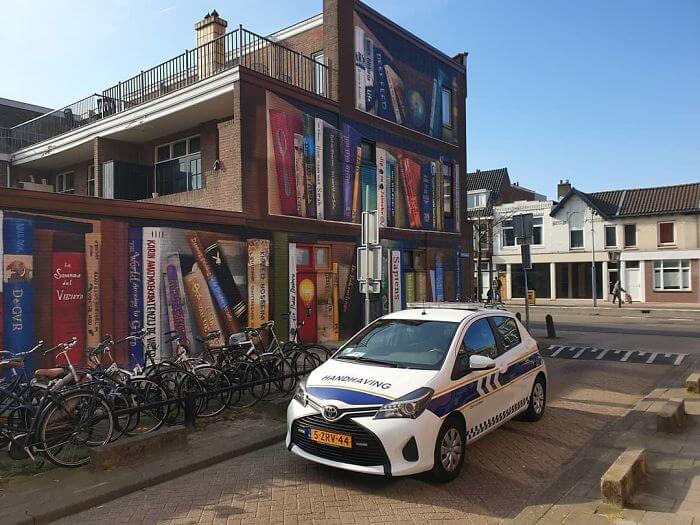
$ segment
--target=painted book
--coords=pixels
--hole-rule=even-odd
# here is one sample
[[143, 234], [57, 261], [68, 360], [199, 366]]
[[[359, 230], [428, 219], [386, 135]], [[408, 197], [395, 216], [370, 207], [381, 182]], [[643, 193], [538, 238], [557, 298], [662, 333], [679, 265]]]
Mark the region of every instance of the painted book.
[[365, 35], [364, 42], [365, 76], [365, 110], [371, 114], [376, 114], [376, 100], [375, 77], [374, 58], [375, 60], [374, 45], [374, 41]]
[[333, 320], [332, 341], [339, 341], [339, 278], [338, 263], [333, 263], [332, 267], [333, 273], [333, 290], [332, 294], [333, 308]]
[[270, 291], [269, 274], [270, 244], [269, 240], [263, 239], [250, 239], [247, 241], [248, 251], [248, 320], [249, 326], [254, 327], [258, 327], [269, 320], [270, 314]]
[[[53, 310], [52, 306], [53, 296], [52, 288], [54, 271], [52, 258], [54, 230], [50, 229], [45, 229], [39, 225], [35, 225], [34, 236], [34, 269], [33, 280], [35, 292], [34, 297], [34, 327], [38, 337], [46, 342], [46, 348], [50, 347], [53, 337]], [[37, 368], [53, 367], [53, 356], [36, 353], [33, 357]]]
[[288, 260], [289, 292], [288, 296], [289, 306], [289, 341], [293, 340], [295, 332], [297, 328], [297, 277], [296, 254], [296, 243], [288, 243]]
[[404, 272], [405, 288], [405, 299], [406, 303], [415, 302], [416, 300], [416, 274], [413, 272]]
[[247, 264], [248, 260], [247, 253], [247, 243], [243, 241], [224, 239], [219, 239], [217, 243], [224, 261], [227, 266], [242, 297], [247, 297]]
[[395, 117], [395, 121], [399, 124], [403, 124], [406, 120], [405, 96], [403, 82], [393, 66], [386, 64], [384, 67], [391, 101]]
[[143, 268], [142, 272], [143, 284], [143, 326], [146, 331], [145, 342], [148, 348], [155, 347], [157, 361], [168, 354], [164, 350], [162, 343], [163, 338], [162, 333], [161, 312], [162, 304], [161, 297], [162, 289], [161, 256], [163, 237], [162, 228], [144, 227], [142, 231], [142, 252]]
[[415, 273], [415, 293], [416, 301], [423, 302], [428, 301], [428, 292], [427, 271], [419, 271]]
[[188, 349], [192, 349], [194, 341], [191, 327], [189, 323], [189, 315], [187, 302], [185, 293], [182, 269], [179, 254], [169, 254], [163, 261], [164, 284], [166, 293], [169, 329], [174, 332], [178, 339], [179, 344]]
[[457, 296], [456, 290], [457, 288], [456, 275], [456, 271], [444, 271], [444, 291], [445, 301], [455, 301]]
[[[35, 342], [33, 302], [34, 282], [34, 222], [28, 219], [8, 217], [3, 218], [3, 350], [17, 353], [31, 348]], [[35, 365], [33, 359], [29, 359], [26, 363], [30, 373], [34, 370]]]
[[[3, 325], [4, 321], [3, 314], [3, 280], [4, 279], [0, 278], [0, 344], [3, 340]], [[0, 209], [0, 264], [2, 263], [3, 257], [3, 213]]]
[[308, 114], [303, 114], [303, 142], [304, 176], [305, 192], [304, 194], [306, 203], [305, 207], [308, 217], [312, 218], [316, 218], [316, 187], [315, 183], [316, 169], [315, 134], [315, 124], [314, 117]]
[[[226, 336], [240, 332], [241, 327], [237, 318], [236, 311], [240, 314], [244, 311], [241, 307], [239, 299], [241, 294], [234, 296], [232, 291], [229, 287], [233, 281], [231, 277], [229, 281], [230, 271], [228, 273], [226, 285], [228, 289], [224, 289], [219, 279], [221, 275], [216, 273], [222, 268], [216, 265], [213, 254], [209, 255], [205, 249], [199, 236], [197, 233], [191, 233], [188, 237], [188, 241], [193, 255], [198, 265], [208, 284], [210, 291], [218, 310]], [[226, 295], [228, 290], [230, 295]], [[216, 249], [218, 254], [218, 246]]]
[[421, 176], [420, 165], [415, 161], [408, 157], [402, 157], [399, 162], [399, 169], [403, 186], [408, 222], [411, 229], [420, 229], [422, 225], [421, 218], [418, 192]]
[[376, 183], [377, 205], [379, 227], [383, 228], [387, 226], [388, 207], [387, 204], [387, 184], [386, 161], [386, 151], [381, 148], [376, 148]]
[[391, 311], [394, 312], [402, 309], [402, 295], [401, 262], [401, 250], [391, 250], [390, 270], [391, 282], [390, 281], [391, 291], [390, 299], [391, 303]]
[[[69, 340], [76, 336], [78, 340], [76, 346], [69, 351], [70, 362], [76, 366], [85, 364], [85, 340], [86, 326], [85, 303], [85, 265], [84, 236], [60, 232], [56, 232], [53, 239], [52, 266], [54, 270], [52, 283], [53, 337], [52, 346]], [[67, 364], [64, 358], [57, 357], [56, 361], [58, 365]]]
[[435, 280], [435, 270], [432, 269], [428, 271], [428, 301], [436, 301], [435, 286], [436, 285]]
[[294, 169], [296, 188], [296, 205], [299, 215], [303, 217], [307, 216], [306, 208], [304, 160], [303, 145], [304, 138], [302, 134], [296, 133], [294, 135]]
[[[432, 83], [432, 93], [430, 111], [430, 118], [429, 122], [430, 128], [429, 132], [432, 137], [442, 138], [442, 116], [443, 112], [442, 103], [442, 89], [446, 79], [445, 73], [440, 69], [438, 69]], [[445, 109], [450, 112], [450, 107]]]
[[85, 234], [85, 261], [86, 283], [86, 346], [93, 347], [97, 345], [101, 339], [101, 293], [102, 295], [100, 272], [101, 236], [99, 232]]
[[297, 207], [296, 184], [294, 173], [294, 147], [295, 119], [283, 111], [270, 109], [269, 117], [275, 162], [275, 170], [277, 181], [281, 213], [287, 215], [297, 215]]
[[353, 186], [352, 213], [352, 222], [356, 223], [360, 222], [361, 203], [360, 192], [361, 184], [360, 186], [361, 176], [361, 156], [362, 150], [361, 146], [357, 146]]
[[375, 46], [375, 61], [374, 59], [375, 72], [376, 114], [381, 117], [392, 121], [396, 120], [386, 75], [385, 65], [389, 62], [387, 56], [381, 48]]
[[454, 232], [460, 232], [461, 228], [460, 223], [460, 201], [461, 199], [457, 196], [461, 196], [460, 189], [460, 165], [455, 163], [453, 171], [453, 200], [452, 198], [453, 206], [454, 228]]
[[435, 300], [441, 302], [445, 300], [444, 287], [443, 255], [438, 253], [435, 260]]
[[[128, 264], [128, 283], [127, 296], [129, 333], [138, 333], [144, 327], [143, 294], [143, 260], [142, 237], [142, 227], [129, 227], [127, 244]], [[132, 369], [136, 364], [144, 365], [144, 357], [142, 340], [128, 342], [129, 365]]]
[[316, 218], [323, 220], [325, 218], [324, 209], [324, 181], [323, 177], [324, 161], [323, 134], [324, 122], [321, 118], [315, 118], [315, 145], [316, 163], [315, 184], [316, 206]]
[[424, 164], [420, 166], [420, 216], [422, 229], [427, 230], [434, 229], [433, 221], [434, 213], [433, 208], [434, 202], [433, 198], [434, 188], [434, 178], [431, 174], [430, 165]]
[[[113, 221], [113, 236], [109, 243], [112, 251], [113, 268], [112, 273], [112, 284], [114, 299], [112, 306], [113, 316], [113, 328], [112, 335], [118, 339], [124, 338], [129, 334], [128, 321], [128, 303], [127, 299], [128, 291], [128, 223], [124, 221]], [[123, 364], [129, 362], [128, 349], [125, 345], [118, 345], [114, 351], [114, 358], [118, 363]]]
[[357, 160], [357, 150], [360, 146], [361, 140], [360, 134], [351, 126], [347, 123], [343, 123], [341, 128], [342, 132], [342, 184], [343, 220], [346, 222], [351, 222], [353, 217], [352, 210], [354, 186], [355, 168]]
[[342, 218], [343, 214], [342, 194], [340, 170], [339, 148], [340, 136], [339, 132], [336, 128], [326, 125], [323, 130], [323, 142], [324, 158], [323, 169], [324, 175], [325, 205], [324, 215], [325, 219], [338, 220]]
[[[210, 293], [206, 278], [192, 256], [181, 256], [181, 266], [183, 269], [190, 268], [183, 276], [183, 280], [186, 295], [193, 313], [198, 334], [203, 337], [214, 331], [223, 332], [212, 297]], [[217, 346], [225, 344], [225, 338], [222, 336], [210, 342], [213, 346]]]
[[366, 111], [365, 99], [366, 77], [365, 71], [366, 65], [366, 61], [364, 55], [364, 47], [365, 35], [364, 31], [361, 27], [355, 26], [354, 31], [355, 57], [355, 94], [356, 108], [362, 111]]
[[436, 213], [435, 220], [436, 230], [440, 231], [444, 231], [444, 206], [445, 190], [443, 181], [442, 162], [434, 162], [435, 182], [435, 190], [434, 194], [435, 198], [435, 207]]
[[316, 287], [316, 310], [317, 330], [316, 339], [319, 343], [333, 341], [333, 272], [318, 272], [316, 275], [317, 286]]
[[232, 306], [234, 315], [239, 327], [243, 327], [247, 326], [247, 303], [237, 284], [232, 272], [217, 241], [207, 247], [205, 251], [207, 255], [209, 263], [212, 268], [221, 288], [226, 296], [230, 305]]

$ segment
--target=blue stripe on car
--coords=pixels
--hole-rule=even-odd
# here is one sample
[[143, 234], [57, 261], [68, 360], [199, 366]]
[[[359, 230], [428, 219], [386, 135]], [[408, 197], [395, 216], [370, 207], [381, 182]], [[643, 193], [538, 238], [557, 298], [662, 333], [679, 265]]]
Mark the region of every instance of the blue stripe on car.
[[322, 387], [307, 387], [307, 392], [313, 397], [320, 400], [332, 400], [341, 401], [350, 405], [371, 405], [384, 404], [392, 399], [359, 391], [344, 389], [345, 388]]
[[[494, 380], [490, 378], [480, 378], [476, 380], [465, 384], [451, 391], [432, 399], [427, 409], [440, 417], [460, 408], [470, 402], [481, 396], [476, 388], [479, 381], [484, 381], [484, 392], [493, 391], [489, 383]], [[506, 371], [498, 374], [499, 381], [502, 387], [505, 386], [522, 375], [536, 368], [542, 364], [543, 360], [539, 353], [535, 353], [522, 360], [512, 364]], [[495, 380], [495, 374], [493, 376]]]

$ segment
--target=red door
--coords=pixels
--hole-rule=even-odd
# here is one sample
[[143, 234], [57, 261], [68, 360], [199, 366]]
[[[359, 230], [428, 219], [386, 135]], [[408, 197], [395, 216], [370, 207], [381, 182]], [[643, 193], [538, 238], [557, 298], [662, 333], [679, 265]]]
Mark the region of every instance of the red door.
[[303, 322], [303, 326], [299, 326], [299, 336], [302, 342], [306, 343], [315, 342], [317, 331], [316, 308], [316, 274], [312, 271], [297, 272], [297, 319], [299, 323]]

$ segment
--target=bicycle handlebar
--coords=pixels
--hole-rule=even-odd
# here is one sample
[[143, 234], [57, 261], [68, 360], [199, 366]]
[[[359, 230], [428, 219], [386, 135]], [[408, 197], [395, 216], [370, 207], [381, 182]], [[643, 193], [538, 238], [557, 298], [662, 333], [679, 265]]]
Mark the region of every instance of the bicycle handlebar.
[[43, 352], [44, 356], [58, 350], [66, 351], [72, 349], [76, 345], [78, 341], [76, 337], [74, 337], [69, 341], [60, 343], [57, 345]]

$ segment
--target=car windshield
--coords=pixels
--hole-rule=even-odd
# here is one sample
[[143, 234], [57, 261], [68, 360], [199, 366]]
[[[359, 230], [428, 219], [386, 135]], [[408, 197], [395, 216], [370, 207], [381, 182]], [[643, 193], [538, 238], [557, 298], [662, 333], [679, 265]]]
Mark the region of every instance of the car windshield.
[[333, 358], [340, 360], [355, 361], [373, 365], [430, 370], [439, 370], [446, 356], [458, 326], [456, 322], [391, 319], [383, 319], [375, 322], [353, 337]]

